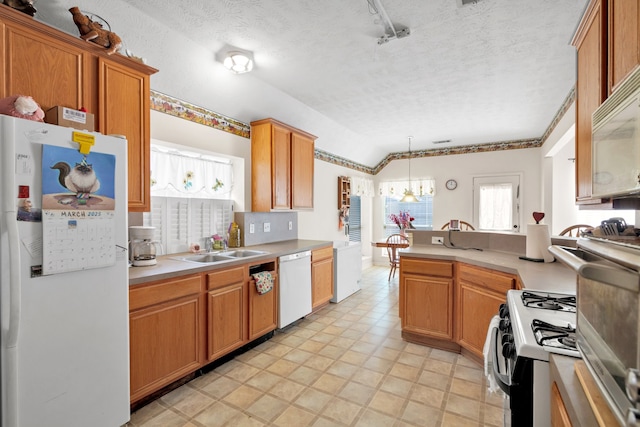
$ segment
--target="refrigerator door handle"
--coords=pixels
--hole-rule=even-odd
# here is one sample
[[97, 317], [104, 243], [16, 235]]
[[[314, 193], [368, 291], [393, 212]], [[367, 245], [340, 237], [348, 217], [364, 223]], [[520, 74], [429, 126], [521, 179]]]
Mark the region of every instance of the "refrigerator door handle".
[[6, 142], [12, 141], [15, 136], [15, 129], [14, 122], [7, 120], [2, 127], [3, 131], [2, 157], [3, 175], [2, 184], [3, 204], [2, 209], [8, 236], [9, 268], [9, 316], [5, 343], [7, 348], [14, 348], [17, 344], [19, 327], [21, 302], [20, 293], [20, 246], [18, 231], [15, 193], [15, 174], [16, 168], [15, 163], [16, 159], [15, 144]]
[[9, 241], [9, 255], [10, 259], [9, 268], [9, 312], [9, 323], [7, 331], [6, 339], [7, 348], [11, 348], [16, 347], [18, 338], [20, 315], [21, 300], [20, 295], [20, 251], [16, 217], [16, 212], [4, 212]]
[[5, 344], [5, 365], [2, 374], [5, 378], [6, 394], [2, 407], [2, 419], [3, 425], [11, 426], [18, 425], [18, 384], [17, 373], [18, 369], [17, 350], [21, 303], [20, 284], [20, 246], [17, 221], [17, 214], [15, 204], [17, 200], [14, 196], [15, 186], [15, 163], [16, 159], [15, 146], [13, 142], [15, 135], [14, 121], [6, 120], [3, 124], [2, 144], [0, 146], [3, 173], [2, 180], [2, 210], [8, 237], [9, 267], [9, 284], [8, 288], [9, 312]]

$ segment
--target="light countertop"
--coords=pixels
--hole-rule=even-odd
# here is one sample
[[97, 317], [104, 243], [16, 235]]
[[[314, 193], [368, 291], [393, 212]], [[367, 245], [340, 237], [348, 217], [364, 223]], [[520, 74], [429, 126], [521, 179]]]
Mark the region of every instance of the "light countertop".
[[575, 293], [576, 289], [576, 273], [558, 261], [549, 263], [527, 261], [519, 259], [519, 255], [515, 253], [484, 250], [480, 251], [472, 249], [454, 249], [445, 247], [441, 245], [415, 245], [399, 251], [400, 258], [408, 256], [429, 259], [435, 259], [457, 261], [504, 272], [519, 275], [524, 288], [534, 290], [540, 290], [548, 292]]
[[247, 259], [246, 257], [214, 264], [203, 264], [192, 262], [177, 260], [173, 258], [194, 254], [189, 253], [165, 255], [158, 257], [157, 264], [153, 266], [137, 267], [129, 267], [129, 286], [134, 285], [181, 276], [198, 273], [245, 264], [249, 262], [256, 265], [261, 263], [273, 261], [280, 256], [306, 250], [313, 250], [319, 248], [333, 245], [333, 241], [301, 240], [290, 240], [279, 242], [239, 248], [239, 249], [245, 249], [265, 251], [269, 253]]

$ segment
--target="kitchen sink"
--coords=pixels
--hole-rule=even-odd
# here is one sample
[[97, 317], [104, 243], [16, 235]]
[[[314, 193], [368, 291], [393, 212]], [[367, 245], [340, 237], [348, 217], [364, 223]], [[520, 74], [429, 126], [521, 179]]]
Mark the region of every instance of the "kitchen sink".
[[232, 251], [228, 251], [212, 253], [175, 257], [176, 260], [208, 264], [229, 261], [240, 258], [246, 258], [268, 254], [266, 251], [248, 250], [236, 250]]
[[217, 254], [206, 254], [202, 255], [196, 255], [180, 257], [174, 259], [185, 261], [195, 262], [202, 263], [213, 263], [232, 260], [234, 258]]
[[257, 256], [266, 254], [269, 253], [265, 251], [251, 250], [237, 250], [233, 251], [229, 251], [220, 253], [220, 255], [236, 258]]

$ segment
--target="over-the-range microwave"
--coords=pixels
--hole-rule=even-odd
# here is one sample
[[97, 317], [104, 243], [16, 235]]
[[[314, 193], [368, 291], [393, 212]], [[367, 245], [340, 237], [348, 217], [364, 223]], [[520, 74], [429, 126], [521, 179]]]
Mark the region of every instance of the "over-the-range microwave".
[[616, 91], [593, 113], [592, 142], [592, 197], [611, 197], [640, 196], [640, 67], [622, 83]]

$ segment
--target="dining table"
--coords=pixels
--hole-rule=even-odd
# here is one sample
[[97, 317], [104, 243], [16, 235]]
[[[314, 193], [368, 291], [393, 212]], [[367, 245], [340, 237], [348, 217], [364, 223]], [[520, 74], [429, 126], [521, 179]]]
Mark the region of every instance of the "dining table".
[[372, 247], [387, 248], [391, 248], [393, 259], [397, 259], [397, 251], [400, 249], [404, 249], [410, 246], [409, 242], [405, 242], [391, 243], [387, 242], [386, 239], [382, 240], [371, 242]]

